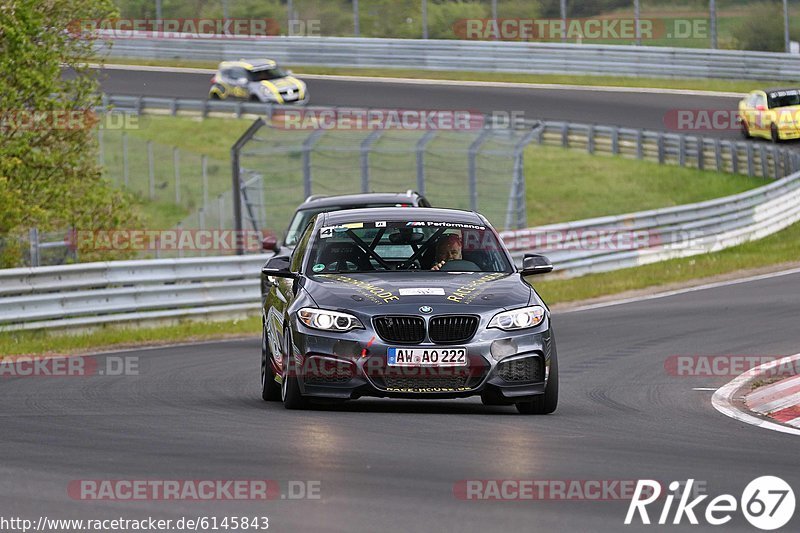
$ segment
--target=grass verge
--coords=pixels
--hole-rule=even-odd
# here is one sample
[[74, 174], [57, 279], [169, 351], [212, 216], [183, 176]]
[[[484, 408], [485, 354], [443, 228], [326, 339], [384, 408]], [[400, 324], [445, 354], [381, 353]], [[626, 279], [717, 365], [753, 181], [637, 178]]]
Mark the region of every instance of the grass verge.
[[[499, 73], [464, 71], [429, 71], [414, 69], [368, 68], [293, 66], [285, 66], [298, 76], [309, 75], [330, 75], [421, 79], [462, 81], [524, 83], [637, 88], [655, 88], [683, 90], [746, 93], [758, 87], [778, 86], [786, 83], [767, 80], [752, 81], [637, 77], [586, 75]], [[140, 60], [129, 58], [108, 58], [107, 64], [195, 68], [215, 69], [219, 64], [215, 61], [159, 60]]]
[[[615, 294], [626, 291], [649, 288], [655, 291], [662, 286], [728, 274], [741, 270], [780, 264], [798, 260], [797, 243], [800, 239], [800, 222], [782, 231], [761, 240], [745, 244], [712, 254], [673, 260], [635, 268], [565, 280], [539, 281], [533, 280], [537, 289], [550, 305], [560, 304]], [[253, 317], [244, 320], [217, 322], [188, 322], [172, 326], [141, 328], [111, 326], [84, 333], [0, 332], [0, 356], [27, 354], [71, 354], [137, 345], [159, 344], [219, 339], [234, 336], [258, 336], [260, 332], [260, 317]]]

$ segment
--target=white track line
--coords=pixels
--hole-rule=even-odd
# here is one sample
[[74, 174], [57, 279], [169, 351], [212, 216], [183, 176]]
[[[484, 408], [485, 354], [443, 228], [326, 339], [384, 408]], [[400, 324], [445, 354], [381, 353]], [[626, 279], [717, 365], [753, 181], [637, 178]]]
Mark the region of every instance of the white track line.
[[756, 378], [763, 372], [785, 363], [789, 363], [800, 358], [800, 354], [791, 356], [760, 365], [739, 376], [718, 390], [712, 397], [712, 404], [715, 409], [724, 415], [745, 423], [774, 431], [800, 436], [800, 429], [792, 428], [754, 416], [734, 405], [734, 395], [743, 387]]
[[554, 314], [564, 314], [590, 310], [620, 305], [633, 303], [699, 291], [729, 286], [785, 276], [800, 273], [800, 268], [793, 268], [793, 269], [737, 279], [711, 283], [706, 284], [635, 297], [594, 304], [590, 304], [560, 311], [555, 309]]
[[[660, 88], [603, 86], [597, 86], [566, 84], [524, 83], [493, 81], [447, 80], [392, 77], [330, 75], [318, 75], [297, 73], [297, 76], [307, 79], [314, 79], [374, 83], [397, 83], [409, 85], [484, 87], [562, 90], [596, 92], [663, 94], [735, 98], [742, 98], [744, 93]], [[103, 67], [107, 70], [119, 70], [181, 73], [192, 74], [214, 74], [217, 70], [200, 68], [147, 66], [115, 64], [107, 64]], [[96, 64], [90, 64], [90, 68], [101, 68]]]

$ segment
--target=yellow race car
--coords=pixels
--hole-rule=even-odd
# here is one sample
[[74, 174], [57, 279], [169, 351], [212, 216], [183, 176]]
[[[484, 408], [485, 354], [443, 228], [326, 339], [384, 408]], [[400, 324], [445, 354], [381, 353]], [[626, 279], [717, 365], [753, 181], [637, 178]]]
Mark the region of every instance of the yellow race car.
[[777, 142], [784, 140], [800, 138], [800, 89], [766, 89], [768, 90], [754, 90], [739, 102], [739, 112], [741, 131], [744, 138], [755, 137], [762, 137]]
[[211, 81], [212, 85], [209, 92], [209, 98], [220, 100], [231, 98], [238, 98], [258, 102], [281, 104], [296, 104], [303, 105], [309, 102], [309, 93], [304, 82], [294, 77], [291, 72], [280, 69], [275, 61], [267, 59], [255, 60], [226, 61], [221, 63]]

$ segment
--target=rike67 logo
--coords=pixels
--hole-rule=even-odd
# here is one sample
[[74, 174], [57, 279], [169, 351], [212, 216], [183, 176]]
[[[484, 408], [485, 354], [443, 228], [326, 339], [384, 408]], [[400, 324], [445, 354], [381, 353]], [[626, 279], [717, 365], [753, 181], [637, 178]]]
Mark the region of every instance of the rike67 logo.
[[[651, 517], [660, 525], [672, 524], [676, 525], [681, 524], [684, 518], [692, 525], [699, 525], [698, 515], [708, 525], [721, 526], [729, 523], [739, 508], [747, 521], [753, 526], [761, 530], [775, 530], [784, 526], [792, 519], [796, 505], [795, 496], [791, 486], [782, 479], [774, 476], [762, 476], [751, 481], [745, 488], [739, 500], [729, 494], [722, 494], [705, 503], [705, 511], [701, 511], [702, 505], [709, 495], [699, 495], [690, 500], [694, 479], [688, 479], [682, 492], [678, 494], [679, 488], [685, 484], [675, 481], [671, 482], [660, 513]], [[630, 525], [640, 520], [645, 525], [651, 524], [651, 518], [647, 508], [662, 497], [662, 487], [659, 482], [652, 480], [639, 480], [625, 519], [625, 525]], [[657, 506], [653, 505], [649, 510], [658, 512]], [[673, 511], [673, 504], [676, 497], [679, 501]]]

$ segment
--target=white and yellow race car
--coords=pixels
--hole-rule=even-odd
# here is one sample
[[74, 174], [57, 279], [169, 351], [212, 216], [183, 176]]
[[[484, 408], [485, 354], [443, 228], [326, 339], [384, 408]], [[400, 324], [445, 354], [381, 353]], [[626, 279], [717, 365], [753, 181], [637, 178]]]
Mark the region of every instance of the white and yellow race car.
[[296, 104], [303, 105], [309, 102], [309, 94], [305, 83], [292, 75], [291, 71], [284, 71], [280, 69], [275, 61], [267, 59], [255, 60], [226, 61], [221, 63], [211, 81], [212, 85], [209, 92], [209, 98], [221, 100], [229, 98], [237, 98], [251, 101], [280, 104]]

